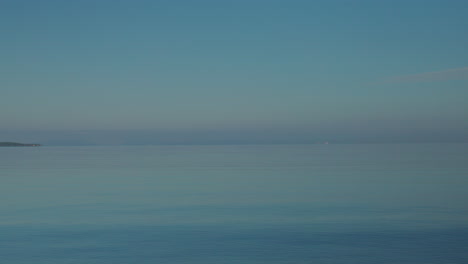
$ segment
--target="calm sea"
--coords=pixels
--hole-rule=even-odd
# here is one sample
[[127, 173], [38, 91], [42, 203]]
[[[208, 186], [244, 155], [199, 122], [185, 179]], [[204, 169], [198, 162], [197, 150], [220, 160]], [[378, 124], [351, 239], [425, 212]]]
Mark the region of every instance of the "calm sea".
[[96, 264], [145, 263], [198, 264], [249, 263], [378, 264], [468, 264], [468, 144], [364, 144], [330, 145], [197, 146], [144, 146], [0, 148], [0, 262], [8, 264]]

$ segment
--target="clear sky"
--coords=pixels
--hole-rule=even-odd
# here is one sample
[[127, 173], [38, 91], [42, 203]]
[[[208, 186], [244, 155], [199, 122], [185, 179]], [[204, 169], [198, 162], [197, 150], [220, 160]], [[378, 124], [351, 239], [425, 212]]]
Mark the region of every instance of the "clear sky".
[[72, 0], [0, 0], [0, 141], [37, 141], [47, 144], [158, 144], [185, 143], [189, 144], [234, 143], [313, 143], [317, 141], [344, 142], [468, 142], [468, 0], [316, 0]]

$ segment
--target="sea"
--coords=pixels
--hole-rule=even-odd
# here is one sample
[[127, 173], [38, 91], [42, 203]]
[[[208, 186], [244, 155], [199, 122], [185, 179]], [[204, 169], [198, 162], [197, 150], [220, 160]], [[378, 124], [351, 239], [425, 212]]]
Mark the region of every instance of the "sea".
[[251, 145], [96, 146], [0, 147], [0, 263], [13, 264], [267, 264], [468, 264], [468, 144], [359, 144]]

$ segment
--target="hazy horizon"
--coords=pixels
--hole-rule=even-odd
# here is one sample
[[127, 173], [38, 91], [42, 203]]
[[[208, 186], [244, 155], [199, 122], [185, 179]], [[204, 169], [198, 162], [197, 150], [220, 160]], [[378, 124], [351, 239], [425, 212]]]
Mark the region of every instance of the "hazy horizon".
[[342, 135], [338, 132], [332, 135], [328, 135], [316, 133], [309, 133], [306, 131], [278, 131], [270, 130], [264, 131], [260, 130], [240, 131], [231, 130], [188, 131], [158, 131], [129, 130], [125, 131], [9, 131], [0, 133], [1, 142], [37, 143], [46, 146], [62, 146], [113, 145], [220, 145], [291, 144], [368, 144], [407, 143], [468, 143], [463, 134], [443, 137], [439, 134], [420, 134], [420, 133], [396, 135], [393, 133], [381, 134], [374, 134], [373, 136], [363, 135], [359, 136], [356, 131], [347, 135]]
[[328, 141], [338, 143], [468, 142], [468, 66], [467, 1], [367, 1], [307, 1], [303, 0], [199, 1], [109, 1], [0, 0], [0, 30], [2, 34], [0, 95], [0, 141], [17, 141], [55, 145], [216, 144], [290, 144]]

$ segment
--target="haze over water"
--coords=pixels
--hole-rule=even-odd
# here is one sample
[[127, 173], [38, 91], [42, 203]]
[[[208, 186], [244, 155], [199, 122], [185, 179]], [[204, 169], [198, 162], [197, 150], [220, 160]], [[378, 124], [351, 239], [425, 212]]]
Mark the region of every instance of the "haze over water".
[[468, 264], [467, 194], [468, 92], [468, 1], [458, 0], [135, 0], [0, 0], [0, 142], [39, 143], [40, 148], [0, 148], [0, 262], [10, 264], [109, 264], [144, 263], [193, 264], [251, 263], [384, 264]]
[[50, 145], [230, 144], [292, 144], [322, 141], [345, 143], [468, 142], [468, 107], [466, 103], [468, 79], [468, 33], [468, 2], [459, 0], [364, 0], [354, 1], [332, 0], [241, 0], [235, 1], [221, 0], [150, 0], [88, 0], [66, 1], [1, 0], [0, 5], [0, 31], [2, 38], [0, 69], [0, 141], [35, 142]]
[[0, 252], [2, 260], [9, 264], [114, 263], [409, 263], [467, 263], [468, 208], [467, 204], [468, 168], [467, 144], [353, 144], [349, 145], [145, 146], [0, 148], [1, 185]]

